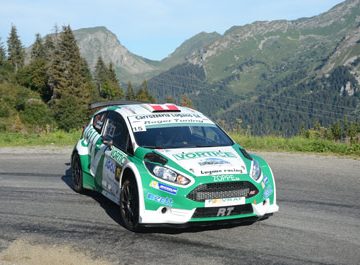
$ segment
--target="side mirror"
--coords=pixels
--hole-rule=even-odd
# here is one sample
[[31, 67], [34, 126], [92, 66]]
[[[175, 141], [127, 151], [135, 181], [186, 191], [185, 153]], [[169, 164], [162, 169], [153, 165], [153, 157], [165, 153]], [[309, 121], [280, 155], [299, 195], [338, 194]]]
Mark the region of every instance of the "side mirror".
[[103, 140], [103, 143], [110, 148], [112, 147], [113, 143], [113, 141], [110, 137], [106, 136], [105, 136]]

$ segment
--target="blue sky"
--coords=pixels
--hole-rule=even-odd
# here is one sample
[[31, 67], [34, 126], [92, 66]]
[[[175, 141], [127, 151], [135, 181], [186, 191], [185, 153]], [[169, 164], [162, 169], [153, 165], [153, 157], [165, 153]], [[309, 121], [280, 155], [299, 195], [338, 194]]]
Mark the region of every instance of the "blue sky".
[[151, 59], [162, 59], [171, 53], [185, 40], [202, 31], [223, 33], [232, 26], [246, 24], [261, 20], [292, 19], [317, 15], [328, 10], [343, 0], [77, 0], [61, 0], [56, 1], [48, 0], [0, 0], [0, 39], [5, 45], [12, 23], [17, 27], [18, 33], [24, 46], [29, 46], [35, 39], [35, 34], [39, 33], [43, 36], [53, 31], [55, 25], [71, 25], [72, 29], [100, 26], [104, 26], [116, 34], [121, 43], [135, 54]]

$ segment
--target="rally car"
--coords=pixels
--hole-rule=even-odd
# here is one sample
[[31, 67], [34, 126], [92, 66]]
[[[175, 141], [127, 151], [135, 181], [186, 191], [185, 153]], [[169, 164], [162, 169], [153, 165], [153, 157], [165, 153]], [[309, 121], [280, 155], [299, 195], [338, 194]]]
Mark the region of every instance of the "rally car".
[[236, 143], [215, 123], [201, 113], [193, 109], [172, 104], [146, 104], [123, 102], [106, 102], [91, 105], [99, 110], [94, 114], [73, 151], [71, 161], [73, 184], [76, 191], [81, 192], [87, 189], [99, 192], [120, 206], [121, 218], [125, 227], [134, 232], [145, 226], [205, 224], [265, 219], [279, 209], [276, 200], [275, 180], [271, 168], [261, 157], [246, 152], [243, 147]]

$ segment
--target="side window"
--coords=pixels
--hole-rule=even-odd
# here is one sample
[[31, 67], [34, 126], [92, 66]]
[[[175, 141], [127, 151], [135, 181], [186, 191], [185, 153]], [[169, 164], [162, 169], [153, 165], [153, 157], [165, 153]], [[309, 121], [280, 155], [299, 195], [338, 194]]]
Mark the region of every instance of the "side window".
[[104, 112], [100, 113], [94, 116], [93, 121], [93, 126], [98, 133], [101, 133], [103, 126], [105, 122], [107, 112]]
[[129, 142], [129, 135], [127, 127], [125, 122], [121, 115], [115, 112], [110, 112], [108, 116], [108, 120], [105, 129], [104, 134], [104, 138], [107, 138], [112, 140], [114, 146], [124, 151], [128, 150], [127, 149], [127, 146]]

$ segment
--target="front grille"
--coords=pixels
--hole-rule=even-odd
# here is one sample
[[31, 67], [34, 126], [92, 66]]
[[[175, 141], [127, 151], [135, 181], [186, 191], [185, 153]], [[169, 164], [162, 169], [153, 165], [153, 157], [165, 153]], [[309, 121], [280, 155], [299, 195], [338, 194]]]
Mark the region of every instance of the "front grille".
[[244, 205], [221, 207], [199, 208], [196, 209], [192, 217], [193, 218], [217, 217], [230, 216], [244, 214], [249, 214], [253, 213], [253, 209], [251, 204], [246, 204]]
[[251, 183], [246, 181], [242, 181], [238, 182], [227, 182], [215, 183], [203, 184], [199, 186], [189, 193], [187, 197], [192, 200], [199, 202], [203, 202], [206, 200], [212, 199], [231, 198], [244, 197], [249, 198], [255, 196], [258, 192], [257, 188]]

